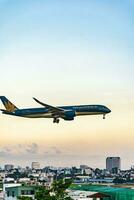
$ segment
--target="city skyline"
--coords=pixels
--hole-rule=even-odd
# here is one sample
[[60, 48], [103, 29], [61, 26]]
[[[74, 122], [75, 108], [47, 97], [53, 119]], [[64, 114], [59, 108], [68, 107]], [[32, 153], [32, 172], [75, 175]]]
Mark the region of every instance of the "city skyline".
[[[0, 87], [0, 95], [6, 95], [18, 108], [29, 107], [40, 107], [32, 99], [33, 96], [38, 98], [44, 102], [56, 106], [60, 105], [93, 104], [102, 104], [107, 106], [113, 111], [103, 121], [102, 116], [94, 116], [80, 117], [71, 122], [63, 122], [58, 126], [52, 124], [52, 120], [46, 119], [30, 119], [18, 118], [0, 115], [0, 131], [1, 135], [0, 146], [0, 162], [10, 161], [27, 165], [29, 159], [56, 165], [78, 165], [82, 163], [94, 166], [99, 165], [102, 169], [105, 165], [104, 159], [108, 156], [120, 156], [124, 161], [121, 168], [127, 168], [134, 164], [133, 152], [134, 126], [133, 120], [134, 116], [133, 110], [134, 106], [134, 82], [133, 75], [134, 71], [133, 64], [134, 60], [133, 55], [134, 41], [133, 37], [134, 21], [134, 16], [133, 12], [134, 4], [134, 0], [108, 2], [104, 0], [87, 1], [71, 0], [64, 2], [60, 0], [44, 1], [40, 0], [38, 1], [28, 0], [18, 1], [0, 0], [0, 68], [1, 72]], [[0, 108], [4, 108], [1, 102]]]

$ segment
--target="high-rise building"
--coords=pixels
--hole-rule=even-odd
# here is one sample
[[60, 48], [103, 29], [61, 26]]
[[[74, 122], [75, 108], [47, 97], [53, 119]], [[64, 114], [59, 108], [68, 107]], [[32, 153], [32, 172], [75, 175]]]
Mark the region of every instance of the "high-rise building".
[[32, 162], [32, 169], [36, 169], [34, 170], [40, 169], [40, 163], [38, 162]]
[[118, 172], [121, 168], [121, 161], [120, 157], [107, 157], [106, 160], [106, 169], [111, 172], [118, 173]]
[[5, 171], [8, 171], [14, 169], [14, 165], [10, 164], [6, 164], [4, 167]]
[[80, 165], [80, 169], [84, 170], [90, 168], [86, 165]]

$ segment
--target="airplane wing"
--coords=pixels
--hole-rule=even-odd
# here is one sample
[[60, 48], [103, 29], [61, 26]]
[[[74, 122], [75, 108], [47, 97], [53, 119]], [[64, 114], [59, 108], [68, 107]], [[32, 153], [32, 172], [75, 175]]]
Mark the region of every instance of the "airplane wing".
[[56, 114], [62, 115], [63, 114], [67, 111], [61, 108], [58, 108], [44, 103], [33, 97], [33, 98], [35, 101], [43, 106], [44, 106], [53, 113]]

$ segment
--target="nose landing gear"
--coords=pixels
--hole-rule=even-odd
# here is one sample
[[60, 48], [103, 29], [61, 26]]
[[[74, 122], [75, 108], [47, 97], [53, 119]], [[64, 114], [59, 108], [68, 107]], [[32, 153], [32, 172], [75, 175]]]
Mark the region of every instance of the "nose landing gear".
[[103, 115], [103, 119], [105, 119], [106, 118], [104, 113]]
[[59, 123], [61, 121], [57, 118], [54, 118], [53, 121], [53, 123]]

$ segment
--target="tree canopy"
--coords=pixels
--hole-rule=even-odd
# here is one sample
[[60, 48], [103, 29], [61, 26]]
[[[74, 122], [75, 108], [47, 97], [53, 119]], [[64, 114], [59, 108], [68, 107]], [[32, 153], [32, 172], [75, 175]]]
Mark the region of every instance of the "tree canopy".
[[39, 187], [36, 193], [35, 198], [38, 200], [72, 200], [68, 195], [66, 191], [66, 189], [68, 189], [72, 182], [71, 180], [58, 180], [60, 181], [56, 181], [52, 184], [52, 188], [50, 189], [45, 189], [47, 188], [40, 186], [42, 187]]

